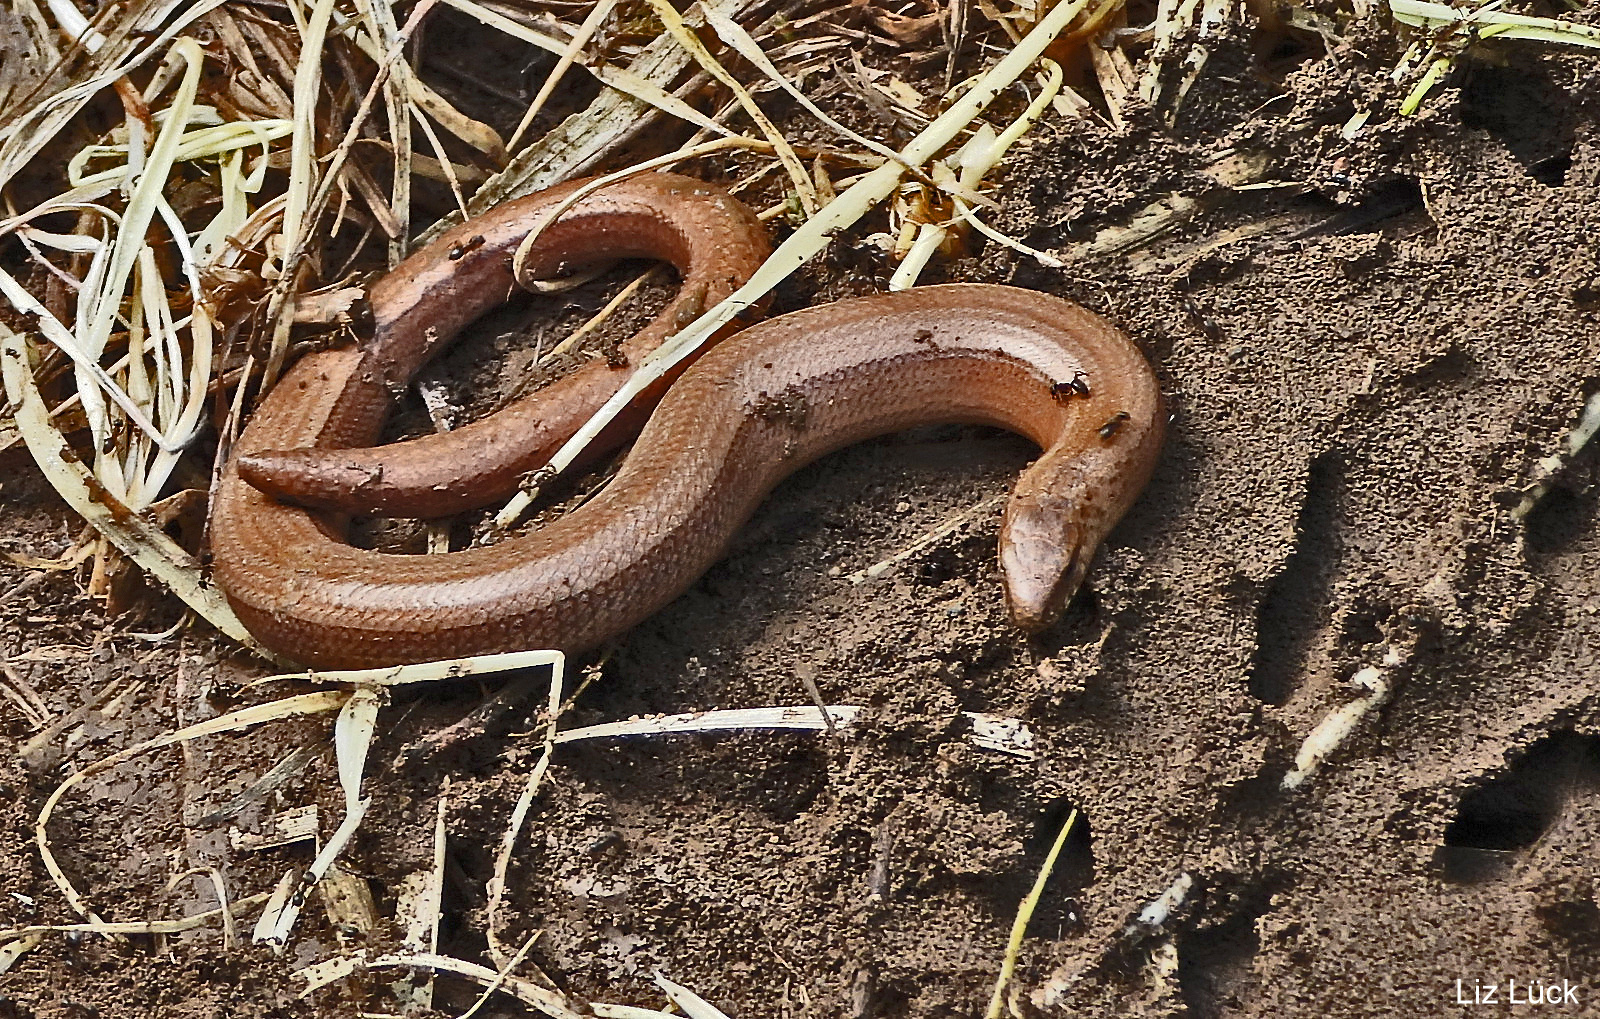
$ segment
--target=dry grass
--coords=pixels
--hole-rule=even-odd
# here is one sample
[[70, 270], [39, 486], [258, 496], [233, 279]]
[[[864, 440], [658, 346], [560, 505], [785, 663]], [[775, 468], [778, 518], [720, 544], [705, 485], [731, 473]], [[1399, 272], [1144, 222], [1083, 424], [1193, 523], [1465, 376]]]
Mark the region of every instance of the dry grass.
[[[1131, 25], [1125, 0], [845, 4], [709, 0], [683, 11], [663, 1], [585, 5], [424, 0], [400, 12], [374, 0], [297, 0], [259, 5], [223, 0], [135, 0], [85, 20], [64, 0], [20, 0], [0, 13], [0, 242], [10, 247], [0, 286], [14, 313], [0, 331], [6, 402], [0, 409], [0, 447], [25, 441], [49, 481], [94, 530], [75, 561], [92, 561], [91, 594], [108, 595], [109, 561], [125, 555], [222, 632], [247, 645], [250, 637], [202, 575], [198, 553], [167, 536], [159, 514], [174, 490], [213, 480], [249, 408], [306, 338], [341, 338], [366, 271], [390, 268], [452, 221], [561, 180], [627, 161], [614, 177], [670, 165], [737, 170], [740, 191], [767, 199], [762, 218], [792, 226], [756, 279], [670, 340], [551, 464], [561, 471], [619, 407], [826, 247], [835, 235], [869, 222], [882, 230], [896, 288], [913, 285], [933, 258], [991, 241], [1053, 266], [1062, 258], [1009, 238], [985, 221], [1013, 144], [1046, 123], [1123, 125], [1129, 103], [1143, 100], [1174, 121], [1224, 27], [1243, 13], [1231, 0], [1160, 0], [1150, 25]], [[223, 924], [257, 905], [254, 939], [280, 947], [292, 937], [308, 892], [329, 874], [372, 800], [361, 789], [367, 751], [381, 726], [384, 687], [533, 665], [553, 666], [543, 752], [507, 825], [490, 891], [487, 932], [495, 970], [436, 955], [445, 807], [435, 826], [435, 872], [418, 876], [404, 951], [365, 959], [338, 956], [301, 971], [308, 992], [363, 968], [456, 973], [549, 1015], [662, 1016], [652, 1009], [574, 1002], [517, 973], [531, 944], [504, 945], [497, 924], [507, 865], [551, 758], [568, 741], [730, 728], [830, 730], [849, 721], [853, 708], [773, 708], [561, 731], [567, 705], [559, 654], [539, 652], [322, 678], [345, 686], [261, 704], [162, 736], [85, 766], [52, 793], [35, 825], [40, 860], [83, 924], [0, 932], [0, 972], [48, 933], [69, 930], [113, 935]], [[275, 889], [231, 901], [214, 911], [171, 921], [106, 921], [58, 863], [46, 824], [63, 797], [89, 777], [160, 748], [284, 718], [338, 711], [334, 740], [346, 814], [309, 869], [286, 872]], [[416, 40], [437, 5], [474, 20], [496, 47], [526, 47], [558, 58], [506, 135], [425, 80]], [[598, 97], [547, 129], [534, 129], [577, 75], [597, 81]], [[1026, 734], [1002, 719], [974, 724], [992, 750], [1027, 755]], [[659, 977], [661, 994], [686, 1015], [721, 1015], [687, 989]], [[990, 1014], [996, 1014], [1028, 920], [1023, 904]], [[668, 123], [694, 132], [674, 151], [649, 150]], [[426, 978], [396, 999], [406, 1008], [428, 1007], [432, 987]], [[1498, 32], [1564, 32], [1571, 26], [1495, 22]], [[802, 110], [783, 122], [768, 115], [774, 93]], [[1451, 16], [1407, 0], [1426, 28]], [[523, 495], [498, 518], [509, 525], [529, 502]], [[30, 710], [29, 691], [7, 684], [8, 697]], [[89, 145], [71, 140], [112, 121]], [[827, 110], [858, 110], [848, 126]]]

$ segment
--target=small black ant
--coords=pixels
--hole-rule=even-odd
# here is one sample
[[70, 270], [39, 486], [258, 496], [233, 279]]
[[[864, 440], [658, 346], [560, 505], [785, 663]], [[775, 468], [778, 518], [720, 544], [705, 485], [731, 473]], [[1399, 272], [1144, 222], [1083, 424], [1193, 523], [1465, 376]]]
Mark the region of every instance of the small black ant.
[[472, 237], [465, 242], [453, 245], [449, 250], [448, 255], [449, 260], [459, 260], [468, 253], [482, 246], [485, 242], [484, 236], [480, 234]]
[[1122, 427], [1132, 416], [1126, 411], [1119, 411], [1098, 429], [1098, 434], [1104, 440], [1110, 440], [1120, 431]]
[[1051, 395], [1056, 401], [1065, 402], [1076, 396], [1081, 397], [1089, 397], [1091, 393], [1087, 375], [1081, 371], [1076, 371], [1071, 379], [1066, 381], [1053, 383], [1050, 388]]

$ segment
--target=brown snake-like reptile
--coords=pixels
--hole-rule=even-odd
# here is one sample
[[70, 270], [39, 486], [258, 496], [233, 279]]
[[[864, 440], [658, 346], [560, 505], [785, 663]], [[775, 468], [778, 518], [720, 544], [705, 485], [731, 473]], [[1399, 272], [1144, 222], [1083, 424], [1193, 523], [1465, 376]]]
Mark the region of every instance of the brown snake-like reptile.
[[[211, 530], [216, 580], [247, 627], [268, 647], [316, 668], [366, 667], [527, 648], [581, 652], [633, 626], [672, 600], [719, 558], [736, 530], [782, 478], [828, 452], [876, 435], [934, 421], [981, 423], [1019, 431], [1045, 450], [1017, 481], [1001, 530], [1000, 561], [1011, 618], [1030, 632], [1051, 624], [1077, 588], [1097, 547], [1144, 487], [1158, 456], [1165, 424], [1159, 385], [1148, 363], [1126, 335], [1080, 306], [1036, 292], [994, 285], [934, 286], [841, 301], [753, 325], [707, 352], [665, 393], [618, 473], [597, 497], [545, 527], [479, 548], [424, 557], [354, 549], [331, 521], [278, 497], [327, 509], [424, 517], [502, 499], [620, 386], [627, 373], [596, 362], [523, 402], [457, 431], [372, 450], [392, 396], [449, 337], [508, 294], [511, 251], [564, 190], [517, 201], [457, 228], [410, 258], [371, 290], [377, 332], [368, 345], [307, 355], [273, 389], [245, 428], [216, 495]], [[631, 364], [677, 326], [735, 289], [767, 252], [756, 220], [720, 191], [669, 175], [644, 175], [591, 196], [539, 236], [530, 276], [604, 258], [647, 256], [673, 260], [685, 282], [678, 301], [622, 349]]]

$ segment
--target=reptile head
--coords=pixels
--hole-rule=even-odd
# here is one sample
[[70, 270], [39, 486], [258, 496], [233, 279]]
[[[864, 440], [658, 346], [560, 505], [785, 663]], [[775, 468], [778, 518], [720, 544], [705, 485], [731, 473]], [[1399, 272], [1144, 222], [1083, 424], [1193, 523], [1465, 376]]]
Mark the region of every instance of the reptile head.
[[1043, 631], [1057, 620], [1081, 584], [1095, 549], [1072, 504], [1059, 499], [1014, 499], [1008, 507], [1000, 541], [1000, 561], [1008, 608], [1014, 624], [1031, 634]]

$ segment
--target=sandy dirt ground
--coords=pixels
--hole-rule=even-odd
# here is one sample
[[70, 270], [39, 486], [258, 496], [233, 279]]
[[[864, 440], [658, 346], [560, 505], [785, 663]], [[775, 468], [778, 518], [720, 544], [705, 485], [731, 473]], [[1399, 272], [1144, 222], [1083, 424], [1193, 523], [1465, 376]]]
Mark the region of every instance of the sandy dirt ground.
[[[859, 572], [1007, 488], [1034, 452], [1024, 440], [976, 428], [928, 428], [844, 450], [786, 481], [702, 582], [580, 671], [590, 681], [563, 726], [698, 709], [826, 702], [861, 706], [859, 724], [833, 735], [748, 733], [579, 744], [558, 752], [516, 847], [504, 906], [491, 919], [485, 888], [510, 813], [541, 750], [542, 674], [513, 707], [438, 747], [427, 737], [469, 714], [494, 690], [466, 682], [399, 694], [383, 712], [366, 782], [372, 808], [341, 862], [384, 919], [369, 931], [336, 922], [319, 896], [283, 955], [247, 945], [252, 909], [228, 941], [220, 924], [161, 938], [47, 937], [0, 979], [0, 1017], [268, 1017], [390, 1011], [392, 972], [350, 977], [301, 1000], [296, 968], [341, 952], [393, 950], [399, 890], [432, 865], [436, 822], [448, 832], [440, 953], [484, 962], [488, 935], [515, 949], [539, 931], [527, 959], [572, 998], [662, 1007], [658, 972], [738, 1017], [965, 1017], [986, 1008], [1017, 908], [1067, 816], [1078, 817], [1026, 935], [1009, 999], [1026, 1016], [1479, 1016], [1515, 1013], [1507, 995], [1554, 986], [1556, 1001], [1523, 1014], [1600, 1017], [1600, 470], [1591, 450], [1560, 469], [1531, 513], [1518, 507], [1600, 383], [1600, 63], [1528, 44], [1504, 46], [1449, 80], [1416, 118], [1382, 120], [1352, 142], [1338, 132], [1354, 110], [1388, 94], [1396, 41], [1372, 28], [1334, 50], [1263, 65], [1260, 42], [1242, 29], [1219, 50], [1176, 130], [1135, 109], [1125, 131], [1087, 124], [1045, 129], [1010, 159], [996, 225], [1036, 246], [1072, 249], [1178, 193], [1193, 213], [1156, 243], [1047, 270], [1001, 249], [938, 266], [943, 278], [1015, 284], [1075, 299], [1125, 328], [1155, 363], [1173, 408], [1170, 437], [1150, 487], [1106, 545], [1062, 623], [1033, 641], [1008, 626], [995, 567], [998, 504], [964, 520], [885, 575], [857, 585]], [[202, 627], [156, 642], [182, 607], [156, 591], [113, 620], [83, 594], [83, 571], [44, 571], [0, 559], [0, 644], [8, 676], [38, 693], [42, 719], [4, 702], [0, 727], [28, 753], [0, 759], [0, 927], [73, 921], [35, 846], [34, 819], [54, 787], [87, 763], [161, 733], [299, 687], [244, 688], [269, 670]], [[254, 851], [229, 840], [280, 811], [316, 803], [325, 837], [342, 812], [325, 716], [159, 751], [78, 785], [57, 807], [47, 833], [62, 868], [107, 920], [185, 915], [261, 892], [312, 857], [310, 842]], [[0, 455], [0, 548], [45, 558], [71, 548], [81, 529], [18, 448]], [[529, 347], [604, 298], [598, 288], [485, 330], [439, 372], [504, 387], [522, 376]], [[880, 256], [861, 236], [849, 236], [777, 292], [776, 312], [882, 287]], [[966, 711], [1018, 720], [1033, 737], [1027, 756], [975, 745]], [[1312, 730], [1342, 709], [1357, 720], [1316, 769], [1295, 761]], [[230, 799], [298, 748], [308, 748], [275, 792], [218, 821]], [[440, 979], [438, 1014], [464, 1011], [476, 988]], [[1272, 187], [1234, 192], [1218, 182], [1241, 159]], [[525, 1014], [498, 997], [480, 1015]]]

